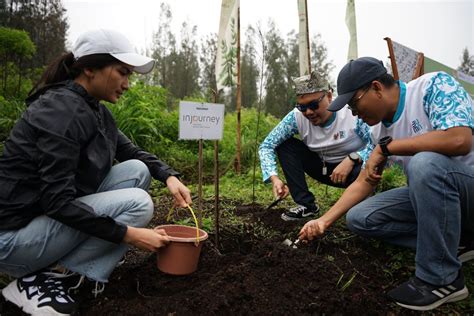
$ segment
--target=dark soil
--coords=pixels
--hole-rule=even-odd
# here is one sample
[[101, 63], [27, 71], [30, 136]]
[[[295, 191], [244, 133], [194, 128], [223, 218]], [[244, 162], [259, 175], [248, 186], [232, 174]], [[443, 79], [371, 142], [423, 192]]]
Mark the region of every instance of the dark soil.
[[[220, 233], [220, 248], [216, 249], [213, 235], [206, 241], [202, 250], [198, 271], [188, 276], [173, 276], [162, 273], [156, 267], [156, 255], [133, 249], [128, 252], [125, 263], [115, 270], [101, 295], [95, 299], [91, 293], [93, 283], [89, 282], [81, 288], [78, 297], [80, 303], [79, 315], [181, 315], [198, 314], [202, 315], [227, 314], [277, 315], [288, 314], [345, 314], [356, 315], [401, 313], [400, 309], [386, 299], [385, 292], [401, 281], [385, 272], [388, 259], [386, 254], [372, 243], [352, 235], [343, 228], [334, 228], [323, 238], [295, 249], [281, 244], [286, 237], [295, 238], [302, 223], [287, 223], [280, 219], [281, 209], [266, 210], [257, 205], [237, 206], [232, 210], [245, 224], [238, 226], [222, 226]], [[22, 314], [15, 306], [1, 301], [0, 315], [17, 315]], [[168, 209], [164, 207], [159, 209], [153, 223], [163, 223]], [[188, 216], [183, 213], [174, 216]]]

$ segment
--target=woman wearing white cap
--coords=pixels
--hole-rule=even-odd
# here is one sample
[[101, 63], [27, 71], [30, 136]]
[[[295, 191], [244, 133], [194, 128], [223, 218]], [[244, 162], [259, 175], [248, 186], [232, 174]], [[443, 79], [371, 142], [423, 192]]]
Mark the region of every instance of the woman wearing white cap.
[[[154, 252], [169, 240], [164, 232], [145, 228], [153, 214], [153, 203], [147, 192], [152, 177], [165, 183], [175, 199], [177, 205], [183, 207], [191, 203], [190, 190], [176, 178], [179, 174], [156, 157], [135, 146], [117, 127], [110, 112], [100, 101], [115, 103], [128, 88], [130, 74], [134, 71], [144, 73], [152, 71], [154, 60], [135, 53], [133, 47], [123, 35], [114, 31], [98, 30], [85, 33], [79, 37], [72, 50], [49, 65], [27, 100], [28, 107], [13, 129], [0, 157], [0, 258], [0, 272], [18, 278], [1, 291], [3, 296], [30, 314], [67, 315], [75, 310], [76, 304], [69, 294], [72, 280], [79, 284], [83, 277], [99, 282], [105, 282], [130, 245]], [[48, 267], [60, 265], [62, 273]], [[120, 163], [113, 165], [115, 159]]]

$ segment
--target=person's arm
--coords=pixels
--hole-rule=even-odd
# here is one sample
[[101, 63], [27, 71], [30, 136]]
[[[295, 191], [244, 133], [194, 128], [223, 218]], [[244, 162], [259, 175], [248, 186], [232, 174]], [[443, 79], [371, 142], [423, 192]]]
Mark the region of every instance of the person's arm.
[[[409, 138], [399, 139], [394, 139], [387, 147], [392, 155], [403, 156], [412, 156], [417, 153], [426, 151], [439, 153], [448, 156], [459, 156], [468, 154], [470, 152], [472, 143], [472, 130], [468, 127], [454, 127], [446, 130], [438, 130], [429, 132], [422, 135]], [[377, 148], [378, 151], [381, 148]]]
[[298, 130], [294, 111], [290, 111], [282, 120], [267, 136], [260, 146], [258, 151], [261, 165], [263, 180], [266, 183], [270, 182], [272, 176], [277, 176], [277, 165], [276, 148], [285, 141], [298, 133]]
[[324, 234], [325, 230], [346, 213], [351, 208], [369, 196], [373, 191], [377, 183], [367, 181], [367, 175], [364, 168], [362, 169], [357, 179], [347, 188], [339, 199], [327, 212], [317, 219], [307, 222], [300, 231], [299, 235], [299, 239], [304, 240], [311, 240]]
[[423, 151], [427, 151], [439, 153], [448, 156], [456, 156], [465, 155], [470, 152], [472, 143], [472, 132], [474, 127], [473, 120], [473, 105], [471, 99], [465, 90], [454, 78], [443, 72], [440, 72], [431, 78], [427, 86], [423, 102], [424, 109], [434, 130], [425, 134], [407, 139], [394, 140], [388, 145], [389, 151], [393, 151], [393, 155], [410, 156]]
[[[409, 138], [397, 139], [389, 143], [387, 147], [391, 155], [404, 156], [412, 156], [420, 152], [436, 152], [448, 156], [455, 156], [464, 155], [470, 152], [472, 143], [472, 130], [468, 127], [454, 127], [444, 131], [442, 130], [428, 132], [422, 135]], [[381, 176], [377, 174], [377, 167], [384, 158], [380, 145], [377, 145], [373, 151], [372, 155], [365, 165], [368, 172], [368, 178], [372, 181], [378, 181]]]

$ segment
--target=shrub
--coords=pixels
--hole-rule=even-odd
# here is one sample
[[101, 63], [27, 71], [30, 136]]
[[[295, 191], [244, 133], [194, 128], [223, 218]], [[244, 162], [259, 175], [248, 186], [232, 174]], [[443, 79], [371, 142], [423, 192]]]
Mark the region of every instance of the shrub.
[[2, 114], [0, 117], [0, 141], [3, 142], [9, 135], [10, 131], [25, 109], [25, 104], [23, 101], [13, 100], [7, 100], [0, 96], [0, 113]]

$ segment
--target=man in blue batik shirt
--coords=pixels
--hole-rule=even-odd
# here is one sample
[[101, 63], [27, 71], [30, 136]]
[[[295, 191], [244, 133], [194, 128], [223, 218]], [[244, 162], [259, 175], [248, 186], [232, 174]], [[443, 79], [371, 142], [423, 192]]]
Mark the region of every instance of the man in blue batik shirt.
[[[308, 218], [318, 214], [319, 209], [314, 196], [309, 190], [305, 177], [305, 173], [319, 181], [326, 184], [339, 187], [346, 187], [356, 179], [359, 173], [361, 162], [368, 152], [365, 148], [370, 141], [369, 127], [364, 123], [353, 116], [349, 110], [341, 111], [337, 113], [329, 112], [327, 109], [332, 99], [332, 94], [328, 81], [314, 73], [293, 79], [297, 98], [297, 104], [269, 134], [261, 145], [259, 151], [264, 182], [272, 182], [274, 197], [279, 198], [285, 198], [290, 192], [293, 199], [298, 205], [283, 213], [282, 219], [288, 221]], [[278, 177], [276, 158], [277, 154], [286, 179], [287, 185]], [[292, 136], [299, 135], [300, 140]]]
[[[347, 212], [346, 221], [350, 230], [362, 236], [378, 238], [393, 244], [416, 249], [416, 269], [414, 277], [387, 293], [389, 297], [403, 307], [415, 310], [431, 310], [445, 303], [461, 300], [469, 296], [461, 269], [462, 263], [474, 258], [473, 238], [474, 234], [474, 168], [473, 107], [471, 98], [463, 88], [453, 77], [443, 72], [428, 73], [408, 83], [396, 82], [380, 61], [369, 56], [350, 61], [338, 75], [338, 96], [328, 110], [339, 111], [347, 104], [354, 114], [372, 126], [372, 141], [377, 144], [356, 181], [348, 188], [334, 206], [318, 219], [306, 223], [300, 233], [300, 238], [309, 240], [322, 235], [328, 227]], [[389, 190], [368, 198], [381, 177], [381, 173], [387, 159], [403, 166], [408, 182], [407, 186]]]

